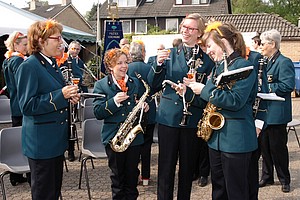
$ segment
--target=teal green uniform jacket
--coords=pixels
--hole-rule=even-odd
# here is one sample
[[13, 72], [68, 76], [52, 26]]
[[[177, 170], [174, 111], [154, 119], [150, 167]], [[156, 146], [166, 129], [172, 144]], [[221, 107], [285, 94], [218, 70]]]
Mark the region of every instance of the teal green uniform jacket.
[[295, 87], [295, 71], [293, 63], [290, 59], [284, 56], [278, 51], [268, 63], [267, 66], [267, 71], [269, 91], [271, 93], [275, 93], [279, 96], [285, 98], [285, 101], [269, 101], [268, 106], [267, 123], [268, 125], [281, 124], [286, 124], [292, 120], [292, 108], [291, 93]]
[[38, 53], [30, 56], [27, 60], [22, 63], [16, 73], [17, 85], [17, 95], [18, 93], [20, 107], [23, 114], [22, 137], [22, 147], [24, 155], [33, 159], [48, 159], [63, 155], [68, 145], [68, 100], [65, 99], [62, 92], [62, 88], [65, 86], [65, 82], [60, 70], [56, 64], [51, 65]]
[[[210, 102], [218, 108], [218, 112], [224, 116], [225, 122], [223, 128], [213, 131], [212, 138], [207, 142], [210, 148], [224, 152], [231, 153], [242, 153], [254, 151], [258, 147], [252, 107], [257, 93], [257, 75], [254, 69], [248, 77], [248, 78], [237, 81], [233, 86], [231, 90], [226, 87], [223, 89], [218, 89], [214, 83], [214, 77], [217, 77], [225, 69], [222, 63], [221, 65], [213, 70], [213, 75], [209, 80], [203, 89], [200, 96], [205, 100]], [[228, 66], [228, 71], [243, 67], [252, 66], [252, 63], [238, 56], [237, 59]]]
[[20, 109], [18, 100], [17, 95], [17, 86], [15, 78], [15, 75], [17, 70], [20, 65], [24, 60], [22, 57], [16, 56], [12, 56], [11, 58], [7, 59], [6, 58], [3, 62], [2, 68], [3, 67], [4, 76], [8, 92], [9, 92], [10, 100], [10, 108], [12, 116], [15, 117], [22, 116], [21, 110]]
[[[128, 88], [127, 94], [129, 98], [121, 103], [122, 105], [118, 108], [113, 99], [113, 98], [117, 93], [122, 91], [118, 87], [113, 81], [111, 75], [107, 75], [107, 76], [100, 80], [95, 83], [94, 89], [93, 93], [99, 94], [103, 94], [106, 96], [103, 98], [95, 98], [93, 103], [94, 109], [94, 114], [98, 120], [104, 120], [104, 124], [102, 130], [100, 130], [102, 135], [102, 143], [105, 145], [109, 144], [110, 140], [115, 136], [120, 127], [121, 123], [123, 123], [136, 104], [136, 100], [139, 96], [138, 91], [139, 93], [139, 87], [142, 87], [137, 79], [129, 77], [129, 78], [126, 84]], [[139, 133], [131, 144], [132, 145], [138, 145], [143, 144], [143, 137], [142, 133]]]
[[[164, 80], [170, 80], [175, 83], [179, 82], [183, 83], [183, 77], [186, 77], [189, 70], [185, 57], [184, 52], [181, 47], [177, 48], [172, 48], [170, 55], [171, 60], [166, 60], [161, 66], [157, 66], [157, 61], [153, 62], [152, 67], [148, 75], [149, 84], [154, 87], [157, 86], [161, 88]], [[182, 127], [179, 125], [183, 116], [183, 100], [170, 85], [167, 84], [163, 92], [158, 109], [156, 117], [156, 121], [161, 124], [172, 127]], [[186, 128], [196, 128], [199, 120], [202, 117], [203, 109], [206, 105], [206, 102], [202, 100], [199, 96], [194, 94], [189, 87], [185, 95], [186, 101], [191, 104], [188, 110], [193, 114], [190, 116], [188, 116]], [[202, 82], [205, 82], [207, 77], [210, 73], [214, 65], [210, 58], [200, 49], [196, 57], [196, 59], [200, 58], [203, 62], [202, 66], [199, 65], [197, 69], [197, 77], [200, 77], [202, 75], [206, 75]]]
[[[128, 75], [132, 77], [136, 77], [135, 72], [141, 75], [142, 79], [146, 82], [148, 83], [147, 76], [148, 78], [148, 74], [151, 68], [151, 66], [147, 64], [142, 61], [134, 61], [128, 64]], [[151, 86], [150, 91], [150, 93], [147, 99], [147, 102], [149, 106], [149, 110], [147, 113], [148, 118], [147, 123], [148, 124], [154, 124], [156, 123], [155, 119], [156, 113], [156, 108], [154, 98], [153, 100], [152, 96], [155, 92], [155, 91]], [[142, 82], [141, 84], [140, 91], [139, 93], [143, 94], [145, 91], [145, 86], [144, 88]]]

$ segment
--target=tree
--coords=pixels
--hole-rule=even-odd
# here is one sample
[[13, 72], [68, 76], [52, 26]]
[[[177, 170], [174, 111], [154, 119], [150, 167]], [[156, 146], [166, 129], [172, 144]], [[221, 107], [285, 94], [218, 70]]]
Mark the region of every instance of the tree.
[[[87, 12], [86, 15], [87, 20], [90, 21], [96, 20], [97, 16], [97, 4], [95, 3], [93, 3], [93, 5], [90, 11]], [[101, 4], [98, 6], [101, 7]]]
[[298, 0], [251, 0], [253, 1], [245, 0], [232, 0], [232, 5], [233, 13], [235, 14], [239, 14], [260, 13], [275, 13], [292, 23], [296, 25], [297, 25], [298, 19], [300, 15], [300, 1]]

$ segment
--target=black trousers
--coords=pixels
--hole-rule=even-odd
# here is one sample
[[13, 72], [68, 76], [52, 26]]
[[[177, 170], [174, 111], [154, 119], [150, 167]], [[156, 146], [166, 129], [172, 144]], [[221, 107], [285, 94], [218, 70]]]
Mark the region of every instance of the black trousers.
[[260, 150], [260, 146], [258, 149], [252, 152], [250, 164], [249, 171], [248, 179], [249, 181], [249, 199], [252, 200], [258, 200], [259, 182], [259, 164], [258, 164], [261, 153]]
[[64, 156], [62, 155], [57, 157], [49, 159], [34, 159], [28, 158], [30, 168], [31, 172], [31, 186], [32, 200], [58, 200], [61, 193], [62, 180], [63, 174], [63, 166]]
[[196, 162], [196, 168], [194, 174], [195, 177], [202, 177], [200, 176], [208, 177], [210, 172], [210, 167], [209, 158], [208, 147], [207, 142], [200, 138], [198, 138], [198, 142], [197, 149], [198, 154]]
[[227, 153], [219, 151], [209, 148], [209, 153], [211, 170], [212, 190], [212, 200], [249, 200], [249, 187], [248, 176], [250, 163], [252, 152], [246, 153]]
[[178, 188], [177, 197], [178, 200], [189, 200], [191, 192], [193, 175], [194, 170], [196, 165], [196, 161], [197, 153], [196, 154], [197, 139], [198, 139], [196, 134], [197, 128], [178, 128], [170, 127], [163, 125], [159, 124], [158, 129], [159, 150], [158, 167], [158, 200], [172, 200], [173, 198], [175, 173], [177, 161], [179, 156]]
[[133, 200], [137, 199], [139, 194], [137, 189], [137, 185], [139, 172], [138, 166], [140, 155], [141, 149], [141, 145], [135, 146], [130, 146], [126, 151], [119, 153], [115, 152], [111, 149], [110, 145], [106, 145], [105, 149], [108, 157], [108, 161], [109, 167], [112, 172], [110, 177], [112, 182], [111, 189], [112, 187], [112, 200]]
[[142, 145], [141, 152], [141, 175], [143, 179], [149, 179], [150, 177], [150, 170], [151, 152], [151, 148], [153, 141], [153, 131], [154, 133], [155, 124], [148, 124], [146, 128], [146, 131], [144, 135], [144, 144]]
[[273, 166], [275, 166], [278, 178], [281, 184], [290, 184], [289, 160], [289, 156], [288, 152], [287, 143], [288, 139], [286, 127], [287, 127], [287, 124], [283, 124], [279, 125], [268, 125], [265, 130], [261, 134], [261, 142], [260, 140], [262, 159], [263, 157], [262, 174], [261, 179], [268, 181], [274, 181], [274, 171]]

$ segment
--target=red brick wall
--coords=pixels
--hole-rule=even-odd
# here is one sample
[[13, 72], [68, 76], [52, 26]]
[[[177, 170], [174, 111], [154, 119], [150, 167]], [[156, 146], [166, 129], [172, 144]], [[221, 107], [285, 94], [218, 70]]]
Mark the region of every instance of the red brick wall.
[[284, 56], [288, 57], [294, 62], [299, 62], [300, 60], [300, 41], [282, 41], [281, 44], [280, 50]]

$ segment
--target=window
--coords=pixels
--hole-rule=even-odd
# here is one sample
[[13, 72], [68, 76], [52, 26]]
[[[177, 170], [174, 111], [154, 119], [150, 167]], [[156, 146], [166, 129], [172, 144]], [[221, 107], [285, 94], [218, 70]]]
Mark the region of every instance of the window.
[[175, 18], [171, 19], [166, 19], [166, 30], [170, 30], [169, 31], [178, 33], [178, 19], [174, 19]]
[[146, 0], [146, 2], [153, 2], [155, 0]]
[[136, 6], [136, 0], [114, 0], [117, 1], [119, 7], [129, 7]]
[[207, 4], [208, 2], [208, 0], [192, 0], [192, 4]]
[[143, 34], [147, 33], [147, 20], [145, 19], [139, 19], [135, 20], [135, 33], [138, 34]]
[[122, 20], [122, 25], [123, 33], [126, 34], [130, 34], [131, 32], [131, 20]]
[[176, 3], [174, 4], [182, 4], [183, 3], [182, 0], [176, 0]]

